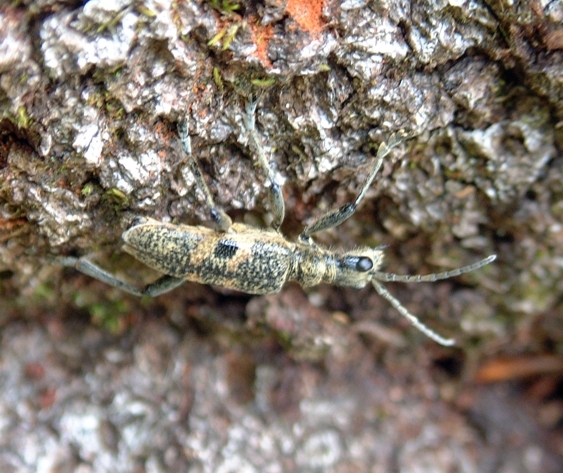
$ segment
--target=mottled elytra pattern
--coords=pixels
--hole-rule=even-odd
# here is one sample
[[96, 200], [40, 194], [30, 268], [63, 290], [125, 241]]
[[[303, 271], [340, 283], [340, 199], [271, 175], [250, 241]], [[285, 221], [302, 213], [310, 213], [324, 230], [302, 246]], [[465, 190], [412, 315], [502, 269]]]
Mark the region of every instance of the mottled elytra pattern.
[[170, 224], [147, 218], [136, 218], [123, 236], [125, 250], [136, 258], [164, 275], [155, 282], [141, 289], [121, 280], [84, 258], [63, 258], [62, 262], [106, 283], [135, 295], [157, 296], [178, 286], [185, 280], [208, 284], [214, 284], [253, 294], [267, 294], [279, 292], [286, 281], [293, 280], [306, 287], [322, 283], [361, 288], [371, 283], [379, 294], [388, 300], [395, 309], [428, 337], [443, 345], [453, 345], [455, 340], [442, 337], [423, 324], [394, 298], [379, 281], [424, 282], [449, 278], [475, 270], [493, 261], [497, 256], [492, 255], [474, 264], [446, 272], [426, 275], [398, 275], [379, 271], [383, 262], [383, 251], [379, 248], [361, 247], [351, 251], [335, 251], [320, 247], [310, 238], [313, 234], [339, 225], [352, 216], [371, 185], [386, 156], [403, 140], [393, 135], [387, 144], [382, 143], [358, 195], [354, 201], [327, 213], [305, 228], [295, 243], [288, 240], [278, 231], [286, 213], [282, 193], [274, 177], [255, 127], [255, 103], [247, 105], [245, 120], [250, 146], [264, 172], [270, 192], [270, 204], [273, 215], [272, 229], [261, 229], [233, 222], [215, 203], [205, 181], [199, 164], [192, 155], [187, 122], [181, 122], [178, 127], [181, 143], [189, 165], [197, 183], [203, 190], [211, 221], [215, 228]]

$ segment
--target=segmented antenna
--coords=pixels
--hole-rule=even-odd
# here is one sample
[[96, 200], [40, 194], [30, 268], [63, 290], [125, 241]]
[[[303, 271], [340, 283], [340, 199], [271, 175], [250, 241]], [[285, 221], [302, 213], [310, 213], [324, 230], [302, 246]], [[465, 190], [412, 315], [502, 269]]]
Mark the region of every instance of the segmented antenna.
[[377, 292], [383, 297], [388, 300], [391, 304], [400, 314], [406, 318], [420, 331], [428, 337], [440, 344], [444, 346], [453, 346], [455, 343], [455, 339], [442, 337], [424, 324], [415, 316], [408, 311], [398, 300], [391, 295], [385, 287], [376, 280], [382, 281], [411, 282], [432, 282], [450, 278], [476, 270], [490, 263], [496, 259], [496, 255], [491, 255], [486, 258], [473, 264], [445, 272], [422, 275], [398, 275], [393, 273], [379, 272], [374, 272], [372, 283]]
[[386, 282], [405, 282], [409, 283], [428, 282], [434, 282], [436, 281], [450, 278], [476, 270], [492, 262], [496, 259], [497, 255], [491, 255], [486, 258], [470, 265], [444, 272], [425, 275], [400, 275], [393, 273], [375, 271], [373, 275], [375, 279]]
[[444, 338], [432, 330], [424, 324], [415, 316], [409, 312], [406, 308], [402, 306], [400, 302], [390, 294], [386, 288], [377, 281], [372, 281], [373, 286], [380, 295], [389, 301], [394, 308], [403, 316], [407, 318], [412, 324], [415, 327], [424, 334], [431, 339], [444, 346], [451, 346], [455, 345], [455, 339]]

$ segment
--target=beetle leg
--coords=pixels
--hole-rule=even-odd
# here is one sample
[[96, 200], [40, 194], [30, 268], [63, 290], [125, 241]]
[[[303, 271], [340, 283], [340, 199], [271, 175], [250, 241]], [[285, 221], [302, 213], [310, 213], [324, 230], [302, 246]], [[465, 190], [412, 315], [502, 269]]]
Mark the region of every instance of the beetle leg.
[[164, 275], [158, 279], [154, 282], [144, 287], [141, 291], [143, 295], [149, 295], [147, 296], [155, 297], [170, 291], [174, 289], [184, 283], [185, 279], [180, 278], [176, 278], [168, 275]]
[[255, 126], [255, 112], [258, 100], [251, 102], [247, 102], [244, 119], [245, 126], [249, 135], [251, 149], [257, 156], [257, 160], [259, 165], [264, 171], [269, 182], [270, 200], [271, 210], [274, 216], [271, 226], [278, 231], [285, 217], [285, 205], [282, 190], [280, 185], [275, 182], [275, 175], [268, 161]]
[[398, 135], [393, 135], [390, 139], [388, 143], [382, 143], [379, 147], [374, 165], [371, 169], [354, 202], [346, 204], [336, 210], [330, 211], [305, 228], [300, 237], [301, 241], [309, 241], [309, 237], [314, 233], [335, 227], [341, 224], [353, 215], [357, 207], [365, 196], [375, 177], [382, 165], [384, 159], [390, 152], [394, 148], [402, 141], [402, 136]]
[[191, 151], [191, 141], [189, 133], [187, 120], [183, 120], [178, 123], [178, 131], [182, 148], [188, 159], [188, 164], [199, 188], [203, 191], [207, 206], [210, 211], [210, 219], [213, 223], [220, 231], [225, 232], [231, 227], [232, 222], [229, 216], [215, 204], [211, 193], [205, 181], [199, 162], [196, 160]]
[[87, 259], [83, 258], [66, 257], [58, 259], [61, 264], [68, 267], [72, 267], [81, 272], [95, 279], [134, 295], [139, 296], [147, 295], [153, 297], [163, 294], [177, 287], [186, 281], [184, 279], [176, 278], [167, 275], [163, 276], [154, 282], [140, 289], [118, 278]]

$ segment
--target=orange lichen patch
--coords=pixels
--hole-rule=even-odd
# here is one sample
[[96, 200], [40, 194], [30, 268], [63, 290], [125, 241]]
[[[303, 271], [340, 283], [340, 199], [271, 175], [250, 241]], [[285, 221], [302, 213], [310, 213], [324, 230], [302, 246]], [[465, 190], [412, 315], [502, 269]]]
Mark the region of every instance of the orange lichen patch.
[[273, 25], [267, 25], [263, 26], [253, 21], [249, 23], [253, 37], [255, 43], [257, 48], [253, 55], [262, 61], [263, 65], [267, 67], [271, 67], [272, 65], [267, 55], [268, 46], [271, 39], [273, 35]]
[[12, 219], [0, 219], [0, 243], [7, 241], [16, 236], [22, 233], [29, 231], [30, 229], [29, 225], [27, 225], [28, 222], [26, 218], [16, 218]]
[[26, 224], [27, 223], [27, 219], [22, 217], [18, 218], [8, 219], [0, 218], [0, 231], [10, 231], [18, 228]]
[[303, 30], [313, 34], [321, 32], [325, 25], [325, 22], [322, 17], [322, 11], [325, 0], [288, 0], [286, 8], [286, 11]]
[[[166, 126], [161, 122], [158, 122], [154, 127], [154, 132], [160, 141], [169, 143], [177, 139], [176, 133], [170, 127]], [[161, 159], [165, 159], [168, 153], [164, 150], [159, 150], [157, 153]]]

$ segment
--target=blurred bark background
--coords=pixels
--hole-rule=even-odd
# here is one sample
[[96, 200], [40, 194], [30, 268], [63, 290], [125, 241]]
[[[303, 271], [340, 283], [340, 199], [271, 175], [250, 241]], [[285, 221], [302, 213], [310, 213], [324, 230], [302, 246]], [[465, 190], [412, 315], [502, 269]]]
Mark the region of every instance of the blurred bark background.
[[[142, 471], [509, 472], [561, 472], [563, 449], [563, 226], [563, 2], [303, 0], [125, 0], [103, 1], [5, 0], [0, 6], [0, 461], [1, 472], [55, 471], [136, 472]], [[406, 323], [373, 289], [355, 290], [324, 286], [305, 290], [291, 283], [275, 296], [255, 297], [189, 283], [158, 299], [137, 299], [57, 264], [56, 256], [95, 254], [100, 265], [141, 286], [158, 276], [120, 251], [121, 235], [133, 217], [142, 215], [173, 222], [202, 223], [208, 213], [179, 147], [175, 123], [188, 116], [193, 147], [217, 202], [236, 220], [260, 226], [269, 223], [264, 177], [255, 167], [243, 125], [244, 103], [258, 96], [257, 127], [286, 197], [287, 216], [282, 229], [291, 238], [320, 214], [352, 200], [380, 142], [402, 129], [412, 137], [392, 153], [356, 215], [336, 230], [318, 235], [317, 242], [336, 247], [387, 245], [387, 270], [399, 273], [427, 273], [459, 267], [496, 252], [499, 260], [479, 271], [436, 284], [388, 284], [389, 290], [434, 329], [459, 341], [453, 350], [437, 346]]]

